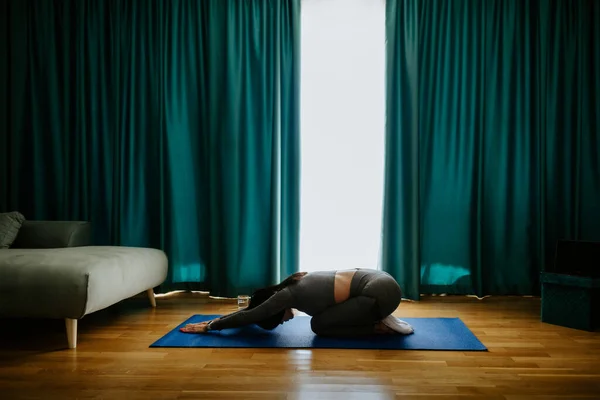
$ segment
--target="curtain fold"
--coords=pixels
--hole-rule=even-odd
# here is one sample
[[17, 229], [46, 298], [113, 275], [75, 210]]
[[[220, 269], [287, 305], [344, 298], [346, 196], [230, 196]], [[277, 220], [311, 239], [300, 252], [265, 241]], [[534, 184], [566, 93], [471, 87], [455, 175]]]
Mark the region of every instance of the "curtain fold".
[[[3, 121], [0, 133], [0, 176], [5, 177], [5, 171], [9, 168], [8, 153], [9, 142], [7, 129], [9, 124], [9, 116], [8, 109], [9, 105], [8, 88], [5, 87], [10, 85], [10, 65], [8, 61], [10, 43], [9, 22], [10, 18], [8, 5], [7, 1], [0, 4], [0, 26], [2, 27], [0, 31], [0, 77], [6, 77], [3, 83], [5, 88], [2, 93], [0, 100], [0, 121]], [[8, 189], [8, 182], [5, 178], [0, 181], [0, 193], [7, 193]]]
[[553, 263], [556, 239], [600, 240], [599, 211], [600, 181], [598, 120], [600, 116], [597, 98], [600, 47], [594, 42], [598, 29], [592, 21], [598, 15], [599, 3], [587, 0], [524, 2], [513, 0], [474, 1], [458, 0], [444, 2], [405, 0], [387, 0], [387, 66], [386, 186], [383, 240], [383, 268], [401, 281], [407, 298], [418, 299], [421, 293], [475, 294], [479, 296], [494, 294], [539, 294], [539, 272]]
[[420, 284], [419, 276], [421, 232], [420, 209], [420, 163], [418, 106], [419, 98], [419, 64], [418, 60], [419, 20], [419, 2], [388, 1], [386, 6], [386, 102], [384, 199], [382, 229], [382, 269], [394, 276], [403, 290], [403, 297], [414, 298], [419, 296]]
[[170, 259], [169, 277], [160, 291], [179, 289], [209, 290], [214, 296], [234, 296], [274, 282], [297, 269], [299, 158], [299, 1], [181, 1], [67, 0], [56, 2], [20, 1], [8, 1], [9, 21], [8, 71], [1, 76], [8, 86], [9, 119], [3, 122], [7, 140], [0, 198], [0, 209], [19, 209], [29, 219], [84, 219], [93, 222], [94, 243], [162, 248]]

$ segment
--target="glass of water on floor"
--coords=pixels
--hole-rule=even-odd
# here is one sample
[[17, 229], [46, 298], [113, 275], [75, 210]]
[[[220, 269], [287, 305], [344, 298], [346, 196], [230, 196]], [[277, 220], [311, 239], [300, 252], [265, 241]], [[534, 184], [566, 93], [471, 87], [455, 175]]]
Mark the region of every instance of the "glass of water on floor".
[[237, 300], [238, 305], [238, 309], [242, 309], [247, 308], [249, 304], [250, 296], [246, 295], [238, 295]]

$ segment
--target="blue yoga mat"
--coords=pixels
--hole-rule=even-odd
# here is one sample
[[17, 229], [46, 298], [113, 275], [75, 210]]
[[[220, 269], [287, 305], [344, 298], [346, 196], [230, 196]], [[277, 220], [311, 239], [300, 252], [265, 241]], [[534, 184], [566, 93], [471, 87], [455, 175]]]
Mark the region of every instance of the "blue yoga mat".
[[218, 317], [221, 315], [194, 315], [151, 345], [150, 347], [229, 348], [285, 348], [304, 349], [308, 348], [347, 349], [426, 350], [473, 351], [487, 351], [487, 349], [465, 325], [459, 318], [401, 318], [413, 326], [415, 330], [413, 334], [405, 336], [401, 335], [376, 335], [359, 338], [332, 338], [318, 337], [310, 329], [310, 317], [298, 316], [282, 325], [271, 331], [266, 331], [254, 325], [233, 329], [214, 331], [204, 334], [193, 334], [180, 332], [179, 329], [189, 323], [197, 323]]

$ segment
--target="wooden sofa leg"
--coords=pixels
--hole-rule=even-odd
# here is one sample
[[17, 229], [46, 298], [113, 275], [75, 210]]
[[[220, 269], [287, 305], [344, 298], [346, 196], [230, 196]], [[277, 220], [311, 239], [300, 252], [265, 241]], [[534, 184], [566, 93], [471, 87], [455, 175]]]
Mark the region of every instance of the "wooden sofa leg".
[[67, 333], [68, 347], [71, 349], [75, 349], [77, 345], [77, 324], [78, 320], [76, 319], [65, 318], [66, 332]]
[[156, 307], [156, 303], [154, 291], [152, 288], [147, 290], [147, 294], [150, 301], [152, 307], [154, 308]]

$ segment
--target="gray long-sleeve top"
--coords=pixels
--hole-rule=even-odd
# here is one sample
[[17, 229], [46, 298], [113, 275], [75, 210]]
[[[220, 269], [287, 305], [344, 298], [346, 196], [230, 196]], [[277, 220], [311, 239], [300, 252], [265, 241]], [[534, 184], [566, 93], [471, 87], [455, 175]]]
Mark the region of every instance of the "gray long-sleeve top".
[[312, 316], [317, 315], [335, 303], [334, 285], [335, 283], [335, 271], [325, 271], [309, 273], [296, 283], [290, 285], [276, 293], [260, 305], [252, 309], [244, 309], [222, 317], [211, 324], [211, 330], [217, 330], [235, 328], [252, 324], [266, 319], [286, 309], [293, 308]]

